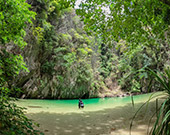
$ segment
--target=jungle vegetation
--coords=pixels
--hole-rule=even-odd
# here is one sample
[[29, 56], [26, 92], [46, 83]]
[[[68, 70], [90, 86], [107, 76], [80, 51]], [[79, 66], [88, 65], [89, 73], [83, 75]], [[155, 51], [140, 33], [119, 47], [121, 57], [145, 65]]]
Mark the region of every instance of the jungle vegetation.
[[[2, 116], [0, 120], [0, 133], [5, 134], [40, 134], [40, 132], [34, 129], [34, 123], [25, 116], [23, 112], [23, 108], [17, 107], [13, 102], [11, 96], [30, 98], [75, 98], [82, 97], [87, 98], [94, 97], [98, 97], [100, 93], [104, 93], [112, 91], [114, 94], [114, 89], [109, 85], [114, 83], [122, 88], [120, 89], [129, 92], [148, 92], [162, 90], [166, 89], [169, 95], [170, 78], [168, 65], [170, 65], [170, 47], [169, 43], [170, 37], [170, 4], [169, 0], [112, 0], [83, 0], [78, 9], [73, 9], [75, 2], [74, 0], [26, 0], [2, 0], [0, 3], [0, 105], [0, 116]], [[156, 124], [152, 134], [169, 134], [169, 127], [163, 126], [169, 124], [169, 113], [168, 109], [169, 103], [169, 97], [160, 109], [165, 118], [161, 125]], [[157, 71], [161, 74], [157, 74], [153, 71]]]
[[77, 10], [77, 14], [79, 14], [86, 25], [86, 32], [94, 31], [96, 35], [100, 37], [107, 47], [113, 47], [117, 49], [117, 54], [118, 58], [117, 61], [118, 65], [116, 67], [120, 75], [116, 77], [120, 80], [119, 84], [124, 88], [128, 90], [135, 91], [145, 91], [149, 92], [153, 90], [164, 90], [169, 95], [165, 101], [161, 106], [154, 126], [150, 133], [150, 134], [155, 135], [167, 135], [170, 133], [169, 124], [169, 98], [170, 84], [169, 51], [169, 36], [170, 28], [169, 30], [170, 19], [169, 21], [170, 2], [167, 0], [143, 0], [139, 1], [133, 0], [119, 0], [111, 1], [103, 0], [99, 1], [95, 0], [86, 0], [81, 3], [80, 7], [81, 8]]

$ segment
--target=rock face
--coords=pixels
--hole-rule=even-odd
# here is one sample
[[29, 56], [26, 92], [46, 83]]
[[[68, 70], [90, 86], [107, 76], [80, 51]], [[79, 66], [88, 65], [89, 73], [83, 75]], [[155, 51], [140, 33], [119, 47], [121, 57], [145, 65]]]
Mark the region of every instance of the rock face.
[[[76, 98], [83, 97], [87, 98], [95, 94], [92, 89], [91, 85], [92, 81], [92, 70], [90, 61], [91, 59], [91, 47], [93, 39], [92, 37], [88, 37], [82, 29], [83, 25], [80, 21], [78, 16], [76, 16], [75, 11], [71, 8], [67, 8], [62, 10], [58, 18], [52, 18], [52, 15], [47, 12], [46, 9], [39, 9], [35, 2], [30, 0], [29, 3], [31, 3], [34, 11], [37, 12], [37, 17], [34, 22], [34, 26], [27, 26], [27, 35], [25, 38], [28, 44], [24, 49], [22, 54], [29, 70], [29, 72], [21, 72], [18, 78], [14, 80], [15, 87], [21, 88], [24, 94], [18, 95], [23, 98], [54, 98], [52, 99], [61, 98]], [[42, 22], [41, 18], [43, 13], [48, 14]], [[16, 51], [20, 49], [15, 49]]]
[[98, 70], [100, 66], [98, 47], [101, 41], [92, 36], [88, 36], [83, 29], [84, 26], [79, 17], [76, 15], [74, 10], [68, 5], [66, 1], [59, 1], [53, 0], [47, 1], [31, 0], [27, 0], [28, 3], [32, 5], [30, 10], [32, 10], [37, 13], [36, 19], [34, 20], [32, 25], [28, 25], [26, 29], [26, 34], [25, 41], [27, 42], [27, 46], [22, 50], [20, 48], [16, 48], [12, 43], [8, 46], [7, 50], [12, 52], [15, 54], [21, 54], [23, 57], [29, 71], [30, 72], [21, 71], [18, 77], [14, 79], [9, 83], [15, 88], [19, 88], [23, 91], [19, 93], [14, 92], [11, 96], [15, 96], [23, 98], [36, 98], [43, 99], [41, 98], [52, 99], [68, 99], [79, 98], [102, 97], [111, 97], [120, 94], [120, 88], [111, 80], [103, 79], [100, 74]]

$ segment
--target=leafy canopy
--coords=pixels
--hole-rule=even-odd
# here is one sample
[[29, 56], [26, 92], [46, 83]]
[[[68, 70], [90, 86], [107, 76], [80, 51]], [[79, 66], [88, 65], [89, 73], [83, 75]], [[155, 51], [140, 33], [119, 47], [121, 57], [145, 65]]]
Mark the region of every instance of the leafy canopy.
[[20, 55], [16, 55], [6, 49], [10, 43], [14, 44], [22, 48], [27, 44], [24, 40], [24, 36], [26, 35], [25, 28], [28, 24], [28, 23], [32, 23], [31, 19], [35, 17], [35, 13], [29, 10], [29, 5], [24, 1], [26, 0], [0, 0], [0, 118], [1, 116], [0, 123], [0, 134], [11, 135], [21, 134], [24, 135], [37, 135], [44, 134], [34, 129], [35, 125], [31, 120], [26, 117], [23, 111], [23, 108], [17, 107], [13, 100], [9, 96], [9, 95], [13, 88], [11, 84], [10, 83], [11, 78], [16, 77], [14, 76], [18, 75], [20, 70], [23, 69], [27, 70], [23, 61], [23, 57]]
[[29, 10], [30, 6], [30, 5], [25, 2], [25, 0], [1, 0], [0, 3], [0, 36], [0, 44], [5, 44], [10, 42], [11, 41], [12, 41], [17, 45], [21, 47], [25, 46], [26, 44], [26, 43], [23, 39], [26, 34], [25, 30], [23, 29], [25, 28], [27, 24], [32, 22], [31, 19], [34, 18], [35, 14], [35, 13]]
[[135, 46], [140, 42], [140, 43], [144, 43], [146, 45], [155, 44], [159, 44], [160, 40], [161, 40], [165, 39], [164, 32], [168, 30], [170, 22], [169, 18], [170, 4], [163, 2], [160, 0], [111, 0], [113, 1], [107, 0], [84, 0], [81, 4], [79, 9], [77, 9], [77, 13], [81, 16], [84, 21], [86, 25], [86, 30], [90, 32], [91, 30], [96, 32], [96, 35], [100, 35], [100, 37], [102, 37], [104, 41], [113, 41], [111, 40], [119, 41], [120, 39], [125, 40]]

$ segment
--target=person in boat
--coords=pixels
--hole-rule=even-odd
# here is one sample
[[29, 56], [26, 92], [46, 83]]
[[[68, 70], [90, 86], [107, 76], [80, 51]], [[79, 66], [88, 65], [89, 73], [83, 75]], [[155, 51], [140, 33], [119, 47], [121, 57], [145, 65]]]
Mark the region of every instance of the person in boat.
[[84, 108], [84, 104], [80, 98], [79, 99], [79, 105], [78, 103], [79, 109], [81, 108]]

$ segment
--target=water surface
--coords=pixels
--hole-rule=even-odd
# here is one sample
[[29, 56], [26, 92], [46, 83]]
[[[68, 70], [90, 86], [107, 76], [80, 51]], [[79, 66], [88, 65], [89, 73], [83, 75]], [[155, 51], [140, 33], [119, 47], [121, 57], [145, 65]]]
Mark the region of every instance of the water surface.
[[[44, 132], [47, 135], [129, 135], [129, 126], [132, 119], [136, 111], [140, 108], [142, 104], [148, 100], [152, 94], [145, 94], [143, 95], [133, 96], [135, 104], [134, 108], [132, 105], [131, 97], [127, 97], [119, 98], [120, 97], [112, 98], [103, 98], [85, 99], [81, 100], [85, 103], [85, 109], [78, 109], [78, 99], [70, 100], [43, 100], [23, 99], [18, 101], [17, 104], [23, 107], [27, 107], [27, 116], [32, 119], [39, 123], [40, 123], [40, 130]], [[132, 135], [147, 135], [148, 124], [152, 115], [154, 114], [156, 106], [155, 105], [155, 99], [154, 99], [144, 107], [139, 113], [135, 119], [132, 130]], [[150, 121], [152, 126], [155, 118], [155, 117]], [[159, 105], [160, 103], [164, 100], [159, 100]], [[156, 93], [157, 96], [161, 93]]]
[[[27, 112], [34, 112], [32, 113], [44, 111], [45, 112], [65, 113], [73, 112], [77, 112], [78, 108], [78, 99], [68, 100], [50, 100], [24, 99], [20, 99], [18, 103], [17, 104], [24, 107], [28, 108]], [[124, 106], [128, 104], [131, 104], [132, 106], [132, 101], [131, 96], [128, 96], [126, 97], [103, 98], [99, 98], [87, 99], [82, 99], [82, 101], [84, 102], [85, 108], [82, 110], [85, 111], [96, 111], [111, 108], [119, 107]], [[143, 103], [149, 99], [153, 93], [149, 94], [145, 94], [141, 95], [133, 96], [133, 99], [135, 104], [139, 103]], [[154, 95], [158, 95], [158, 92], [157, 94]]]

